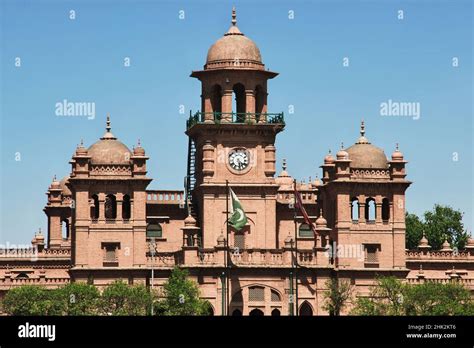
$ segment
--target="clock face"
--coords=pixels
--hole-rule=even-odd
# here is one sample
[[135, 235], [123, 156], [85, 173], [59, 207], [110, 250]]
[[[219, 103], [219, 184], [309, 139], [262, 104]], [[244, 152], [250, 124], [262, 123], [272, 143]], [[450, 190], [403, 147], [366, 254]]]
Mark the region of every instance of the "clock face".
[[247, 168], [249, 164], [249, 154], [247, 150], [243, 149], [234, 149], [236, 150], [232, 150], [229, 154], [229, 164], [234, 170], [241, 171]]

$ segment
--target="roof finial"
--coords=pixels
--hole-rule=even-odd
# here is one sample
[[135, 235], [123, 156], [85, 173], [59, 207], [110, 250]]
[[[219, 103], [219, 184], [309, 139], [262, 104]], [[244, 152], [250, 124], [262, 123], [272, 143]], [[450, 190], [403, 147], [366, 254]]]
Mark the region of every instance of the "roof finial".
[[106, 129], [107, 132], [110, 132], [111, 128], [110, 115], [110, 113], [107, 113]]
[[364, 120], [362, 120], [361, 123], [360, 129], [360, 133], [361, 137], [364, 137], [365, 135], [365, 127]]
[[344, 148], [344, 144], [345, 143], [341, 142], [341, 147], [342, 151]]
[[396, 150], [399, 151], [399, 144], [397, 141], [396, 146]]
[[236, 17], [236, 11], [235, 6], [233, 6], [232, 11], [232, 25], [235, 26], [237, 22]]
[[57, 181], [56, 174], [53, 176], [53, 181]]
[[141, 146], [140, 138], [139, 137], [137, 143], [138, 147], [142, 147]]
[[287, 167], [287, 164], [286, 159], [283, 159], [283, 162], [282, 167], [283, 171], [286, 171]]

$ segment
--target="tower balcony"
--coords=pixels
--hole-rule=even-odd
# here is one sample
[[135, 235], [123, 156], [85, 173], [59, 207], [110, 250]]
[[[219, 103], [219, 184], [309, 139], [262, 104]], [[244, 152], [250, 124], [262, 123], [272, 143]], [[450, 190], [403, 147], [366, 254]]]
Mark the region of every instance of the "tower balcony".
[[233, 124], [244, 124], [248, 125], [257, 124], [274, 124], [285, 125], [284, 116], [284, 112], [278, 113], [238, 113], [232, 112], [228, 113], [220, 112], [197, 112], [193, 115], [190, 111], [190, 116], [186, 124], [186, 128], [187, 130], [198, 124], [222, 124], [226, 123]]

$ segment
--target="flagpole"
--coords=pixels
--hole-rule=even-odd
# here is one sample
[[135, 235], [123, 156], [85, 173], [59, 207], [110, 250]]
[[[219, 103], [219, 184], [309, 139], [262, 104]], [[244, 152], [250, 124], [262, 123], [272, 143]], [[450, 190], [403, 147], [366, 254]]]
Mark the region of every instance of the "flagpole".
[[298, 242], [297, 229], [298, 231], [297, 224], [297, 212], [296, 208], [297, 200], [297, 196], [296, 198], [297, 192], [296, 179], [294, 179], [294, 195], [295, 193], [294, 202], [294, 226], [295, 248], [295, 261], [294, 259], [295, 265], [294, 275], [295, 281], [295, 296], [296, 308], [295, 315], [298, 316], [298, 301], [299, 303], [298, 296], [298, 271], [297, 273], [298, 267]]
[[225, 264], [227, 276], [226, 283], [226, 312], [228, 316], [229, 314], [230, 306], [229, 281], [230, 276], [229, 253], [229, 183], [227, 179], [226, 181], [226, 253], [225, 251], [226, 257]]

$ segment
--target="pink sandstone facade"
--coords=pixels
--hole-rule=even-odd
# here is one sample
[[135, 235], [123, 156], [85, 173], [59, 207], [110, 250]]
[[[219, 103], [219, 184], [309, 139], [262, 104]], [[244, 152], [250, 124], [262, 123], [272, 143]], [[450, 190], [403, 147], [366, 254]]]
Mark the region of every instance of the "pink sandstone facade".
[[[17, 285], [34, 284], [52, 288], [71, 282], [88, 282], [102, 288], [117, 279], [161, 287], [176, 264], [189, 269], [191, 276], [199, 285], [201, 296], [210, 302], [216, 315], [223, 314], [221, 274], [230, 263], [229, 293], [229, 315], [251, 314], [290, 315], [290, 303], [296, 302], [300, 315], [327, 315], [322, 308], [325, 283], [331, 277], [350, 280], [355, 287], [357, 296], [367, 296], [376, 275], [394, 275], [410, 283], [429, 281], [448, 282], [455, 278], [474, 291], [474, 240], [470, 239], [465, 250], [455, 251], [445, 242], [442, 250], [432, 251], [426, 238], [422, 239], [417, 250], [405, 250], [405, 192], [412, 182], [406, 180], [406, 162], [398, 147], [388, 160], [383, 150], [371, 144], [366, 135], [363, 121], [356, 144], [325, 157], [322, 166], [322, 180], [295, 183], [307, 211], [316, 226], [316, 237], [294, 209], [294, 179], [288, 174], [285, 162], [281, 172], [276, 176], [275, 139], [285, 127], [283, 114], [269, 114], [267, 81], [279, 75], [265, 68], [258, 47], [237, 28], [234, 11], [230, 30], [210, 48], [204, 70], [191, 72], [202, 84], [201, 111], [189, 117], [186, 131], [189, 141], [188, 169], [185, 191], [147, 190], [152, 178], [147, 177], [147, 155], [140, 143], [131, 150], [112, 134], [109, 116], [104, 136], [88, 148], [79, 144], [71, 160], [71, 172], [60, 181], [54, 179], [47, 192], [48, 202], [44, 209], [48, 219], [47, 235], [37, 232], [29, 249], [2, 250], [0, 257], [0, 295]], [[229, 230], [228, 244], [226, 220], [227, 181], [239, 198], [248, 218], [248, 225], [241, 231]], [[339, 246], [338, 253], [327, 254], [334, 245]], [[294, 257], [300, 265], [295, 270]]]

